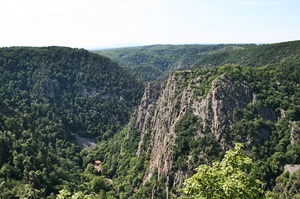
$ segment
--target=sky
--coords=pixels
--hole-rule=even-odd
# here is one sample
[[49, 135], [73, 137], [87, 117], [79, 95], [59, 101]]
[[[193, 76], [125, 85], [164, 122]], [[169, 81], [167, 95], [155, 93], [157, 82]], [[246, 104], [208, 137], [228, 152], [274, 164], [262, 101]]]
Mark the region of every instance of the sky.
[[208, 44], [231, 43], [274, 43], [295, 40], [300, 40], [300, 0], [0, 0], [0, 47], [13, 46], [64, 46], [89, 49], [98, 48], [137, 45], [166, 44]]

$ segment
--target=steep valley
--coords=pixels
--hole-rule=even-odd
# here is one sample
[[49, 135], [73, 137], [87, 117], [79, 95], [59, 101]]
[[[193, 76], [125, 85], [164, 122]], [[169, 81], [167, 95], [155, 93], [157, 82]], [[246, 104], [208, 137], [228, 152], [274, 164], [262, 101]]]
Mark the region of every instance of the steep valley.
[[89, 52], [85, 50], [60, 47], [33, 48], [29, 47], [0, 48], [0, 82], [1, 86], [0, 93], [0, 180], [0, 198], [44, 198], [55, 195], [65, 187], [69, 190], [87, 190], [88, 188], [78, 188], [84, 181], [93, 181], [93, 176], [83, 175], [85, 169], [79, 147], [75, 138], [81, 137], [92, 138], [99, 142], [112, 137], [118, 130], [122, 129], [129, 120], [130, 113], [141, 98], [143, 90], [143, 84], [135, 79], [125, 70], [109, 59]]
[[[120, 199], [137, 198], [181, 198], [184, 181], [195, 173], [198, 166], [204, 164], [209, 165], [222, 159], [226, 151], [233, 148], [236, 143], [243, 143], [245, 155], [254, 159], [250, 174], [264, 183], [264, 191], [275, 198], [280, 198], [282, 194], [293, 196], [300, 193], [296, 188], [299, 177], [297, 169], [300, 163], [300, 64], [299, 41], [260, 46], [248, 45], [192, 46], [192, 51], [180, 45], [179, 50], [172, 46], [163, 46], [164, 71], [159, 66], [159, 46], [152, 46], [144, 49], [151, 49], [151, 64], [155, 63], [158, 70], [145, 70], [147, 72], [165, 76], [156, 81], [148, 77], [143, 82], [134, 78], [122, 63], [130, 64], [128, 57], [139, 58], [140, 48], [130, 51], [129, 55], [124, 54], [125, 60], [117, 61], [122, 67], [109, 59], [86, 50], [57, 47], [39, 48], [25, 48], [17, 47], [0, 49], [1, 90], [0, 113], [0, 198], [93, 198], [116, 198]], [[180, 70], [176, 70], [180, 59], [184, 65]], [[297, 175], [284, 172], [286, 167]], [[116, 53], [126, 53], [126, 50], [116, 49]], [[147, 53], [139, 59], [148, 61]], [[187, 52], [181, 58], [181, 50]], [[168, 57], [173, 53], [177, 55], [172, 58]], [[108, 53], [115, 55], [112, 49]]]
[[[122, 194], [122, 198], [172, 198], [180, 195], [180, 189], [183, 185], [184, 180], [195, 172], [195, 168], [201, 164], [209, 164], [223, 157], [225, 151], [232, 148], [236, 142], [245, 143], [247, 154], [254, 159], [255, 165], [252, 174], [266, 183], [265, 191], [270, 190], [276, 185], [275, 180], [284, 170], [284, 166], [290, 164], [299, 164], [298, 153], [298, 145], [300, 136], [299, 119], [299, 58], [295, 60], [289, 60], [258, 67], [243, 66], [230, 64], [218, 67], [203, 69], [177, 71], [173, 73], [162, 83], [148, 83], [139, 107], [132, 115], [129, 123], [125, 130], [120, 134], [124, 137], [123, 141], [119, 141], [120, 137], [117, 137], [106, 145], [94, 149], [93, 154], [107, 161], [107, 167], [111, 164], [110, 157], [106, 155], [111, 151], [119, 151], [115, 148], [111, 149], [103, 149], [111, 146], [121, 144], [121, 152], [126, 155], [112, 157], [119, 159], [118, 164], [121, 170], [116, 169], [113, 173], [118, 188]], [[127, 183], [118, 183], [123, 178], [127, 179]]]
[[[118, 136], [107, 145], [94, 149], [95, 156], [103, 158], [109, 165], [111, 160], [107, 153], [117, 150], [116, 147], [103, 152], [104, 148], [115, 145], [121, 144], [121, 152], [126, 154], [122, 156], [112, 157], [119, 159], [118, 164], [122, 170], [116, 169], [114, 174], [117, 180], [122, 179], [128, 179], [127, 183], [121, 185], [120, 190], [131, 190], [124, 193], [123, 197], [146, 198], [168, 198], [175, 197], [182, 186], [185, 179], [193, 173], [195, 168], [201, 164], [210, 164], [215, 160], [219, 160], [223, 155], [225, 151], [233, 147], [236, 142], [245, 143], [247, 152], [255, 161], [256, 169], [252, 171], [259, 179], [263, 179], [269, 189], [275, 185], [275, 178], [282, 173], [286, 164], [299, 164], [298, 155], [291, 159], [288, 154], [299, 152], [294, 151], [299, 141], [299, 104], [292, 101], [298, 98], [300, 92], [298, 76], [299, 69], [297, 64], [283, 63], [278, 65], [257, 68], [234, 66], [230, 65], [192, 71], [181, 71], [173, 73], [165, 82], [160, 85], [156, 83], [149, 83], [145, 90], [140, 106], [132, 116], [129, 124], [124, 132], [122, 142]], [[285, 82], [287, 77], [291, 79], [292, 87], [279, 87], [277, 82]], [[265, 85], [268, 91], [261, 88], [256, 85]], [[291, 115], [283, 114], [297, 110]], [[124, 167], [129, 170], [124, 172]]]

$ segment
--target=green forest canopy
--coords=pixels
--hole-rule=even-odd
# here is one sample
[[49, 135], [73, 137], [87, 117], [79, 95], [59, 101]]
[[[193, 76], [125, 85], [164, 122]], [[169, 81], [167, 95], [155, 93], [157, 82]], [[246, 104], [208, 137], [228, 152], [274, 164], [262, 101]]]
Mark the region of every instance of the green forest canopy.
[[111, 137], [128, 122], [130, 114], [141, 98], [144, 85], [135, 79], [125, 70], [107, 58], [94, 54], [82, 49], [75, 49], [59, 47], [32, 48], [28, 47], [0, 48], [0, 144], [0, 198], [8, 198], [16, 196], [27, 197], [32, 194], [31, 198], [44, 197], [52, 193], [56, 194], [61, 189], [66, 186], [70, 189], [81, 189], [77, 187], [85, 180], [82, 176], [83, 170], [82, 164], [83, 162], [79, 148], [75, 141], [75, 134], [87, 137], [95, 138], [99, 141], [107, 139]]
[[[166, 179], [162, 177], [158, 182], [157, 173], [144, 185], [143, 178], [149, 163], [149, 152], [137, 157], [136, 153], [140, 138], [140, 133], [128, 124], [130, 114], [140, 101], [144, 86], [141, 82], [132, 77], [129, 72], [109, 59], [84, 50], [57, 47], [35, 48], [14, 47], [0, 49], [0, 155], [0, 198], [13, 198], [17, 196], [30, 198], [45, 197], [54, 198], [57, 193], [72, 195], [89, 195], [100, 198], [148, 198], [155, 186], [159, 198], [164, 198]], [[223, 47], [202, 55], [201, 62], [194, 56], [193, 62], [197, 60], [202, 68], [205, 64], [206, 69], [196, 69], [189, 73], [179, 73], [175, 75], [182, 75], [182, 89], [195, 78], [202, 77], [200, 86], [192, 85], [193, 93], [196, 97], [205, 97], [211, 87], [211, 82], [220, 75], [232, 82], [244, 82], [256, 96], [256, 103], [249, 103], [244, 109], [234, 110], [233, 114], [238, 120], [229, 131], [224, 132], [224, 138], [229, 146], [236, 142], [245, 142], [245, 151], [254, 160], [250, 175], [266, 184], [269, 195], [283, 193], [289, 196], [299, 194], [296, 190], [298, 173], [292, 174], [283, 174], [285, 164], [300, 164], [300, 139], [298, 131], [300, 124], [300, 72], [299, 41], [278, 44], [257, 46], [230, 46], [225, 57], [222, 53]], [[201, 163], [196, 154], [201, 152], [215, 161], [221, 160], [224, 153], [213, 135], [191, 140], [190, 134], [195, 135], [200, 121], [191, 112], [187, 112], [176, 125], [177, 139], [174, 148], [174, 166], [172, 172], [185, 167], [184, 163], [190, 154], [195, 161], [191, 166], [196, 169]], [[90, 151], [81, 151], [75, 141], [75, 134], [96, 139], [100, 142]], [[144, 74], [150, 73], [165, 74], [166, 69], [153, 69], [154, 65], [150, 63], [141, 67]], [[94, 159], [101, 159], [103, 173], [96, 172], [93, 166]], [[170, 185], [169, 190], [176, 196], [178, 188]], [[146, 149], [152, 145], [146, 141], [142, 146]], [[217, 67], [207, 67], [215, 65], [224, 65]], [[248, 59], [239, 59], [244, 56]], [[215, 56], [216, 60], [209, 58]], [[155, 78], [150, 76], [151, 81]]]

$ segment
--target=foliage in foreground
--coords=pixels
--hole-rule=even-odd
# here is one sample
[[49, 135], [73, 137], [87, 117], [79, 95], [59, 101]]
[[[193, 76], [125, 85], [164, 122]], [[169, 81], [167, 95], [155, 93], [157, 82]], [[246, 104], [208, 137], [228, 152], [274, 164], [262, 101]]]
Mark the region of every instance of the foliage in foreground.
[[198, 167], [198, 172], [190, 178], [185, 181], [185, 186], [183, 190], [184, 195], [183, 198], [198, 198], [204, 199], [209, 198], [221, 199], [243, 198], [252, 199], [264, 198], [262, 187], [263, 183], [259, 180], [254, 178], [249, 175], [249, 172], [251, 168], [252, 162], [251, 158], [247, 157], [242, 151], [242, 146], [244, 145], [238, 143], [233, 150], [227, 151], [224, 159], [220, 162], [214, 162], [212, 166], [202, 165]]

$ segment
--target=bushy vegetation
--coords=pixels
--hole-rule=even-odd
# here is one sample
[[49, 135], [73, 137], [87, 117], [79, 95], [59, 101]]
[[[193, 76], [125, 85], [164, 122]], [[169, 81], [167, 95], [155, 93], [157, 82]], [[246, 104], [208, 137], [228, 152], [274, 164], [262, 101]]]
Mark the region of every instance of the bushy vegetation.
[[166, 74], [157, 68], [151, 65], [147, 64], [142, 64], [131, 68], [129, 68], [129, 71], [131, 71], [132, 75], [145, 82], [150, 82], [157, 81], [163, 78], [164, 78], [165, 75]]
[[[195, 85], [191, 84], [195, 97], [205, 97], [210, 89], [212, 81], [220, 76], [230, 82], [241, 82], [249, 87], [250, 92], [254, 93], [255, 97], [241, 109], [234, 109], [233, 113], [227, 114], [227, 117], [231, 116], [235, 117], [235, 122], [230, 129], [224, 128], [222, 134], [222, 143], [216, 140], [215, 136], [209, 133], [211, 129], [202, 129], [202, 121], [189, 110], [186, 113], [177, 123], [175, 129], [176, 136], [175, 143], [173, 147], [173, 164], [170, 179], [172, 179], [172, 175], [179, 170], [186, 171], [191, 175], [193, 174], [193, 169], [202, 164], [210, 164], [221, 159], [224, 154], [221, 145], [226, 143], [226, 146], [232, 146], [237, 142], [241, 142], [245, 143], [245, 150], [248, 156], [254, 160], [251, 168], [248, 174], [254, 179], [260, 179], [264, 184], [264, 190], [272, 190], [276, 183], [276, 179], [284, 170], [284, 165], [289, 164], [300, 164], [298, 146], [300, 142], [298, 133], [300, 124], [299, 117], [300, 74], [299, 60], [288, 60], [280, 63], [267, 65], [259, 67], [254, 67], [235, 65], [228, 65], [204, 69], [199, 69], [192, 72], [186, 73], [181, 72], [177, 74], [187, 86], [189, 81], [202, 76], [200, 85]], [[125, 198], [132, 194], [138, 198], [147, 198], [152, 192], [151, 188], [155, 187], [157, 197], [162, 198], [166, 196], [165, 187], [166, 179], [162, 177], [158, 178], [154, 173], [151, 180], [146, 184], [142, 185], [137, 182], [138, 191], [134, 193], [125, 189], [123, 191], [128, 194]], [[115, 177], [119, 179], [132, 178], [139, 176], [140, 182], [147, 166], [147, 152], [145, 157], [137, 157], [135, 149], [132, 153], [127, 153], [129, 159], [137, 165], [140, 161], [144, 162], [143, 167], [135, 167], [131, 164], [126, 164], [140, 169], [136, 170], [137, 174], [116, 173]], [[178, 196], [176, 189], [170, 185], [169, 190]], [[230, 97], [230, 93], [224, 93], [221, 98], [226, 98]], [[202, 133], [201, 137], [197, 137], [198, 132]], [[123, 157], [119, 157], [120, 162], [124, 161]], [[108, 151], [106, 158], [110, 159]], [[131, 135], [130, 129], [127, 135]], [[134, 145], [127, 143], [129, 147]], [[242, 94], [235, 93], [237, 96]], [[116, 186], [119, 186], [116, 181]]]
[[[180, 170], [192, 177], [195, 173], [194, 169], [200, 165], [218, 162], [224, 157], [226, 147], [233, 147], [236, 142], [244, 143], [244, 153], [253, 160], [251, 167], [246, 169], [247, 179], [261, 179], [268, 197], [279, 198], [299, 197], [299, 172], [291, 173], [283, 173], [285, 164], [300, 164], [300, 138], [299, 134], [300, 118], [300, 70], [299, 41], [270, 45], [230, 45], [152, 46], [99, 52], [113, 57], [131, 72], [119, 67], [109, 59], [84, 50], [54, 47], [40, 48], [27, 48], [19, 47], [0, 48], [0, 198], [57, 198], [149, 198], [154, 191], [157, 198], [166, 198], [167, 177], [169, 181], [169, 196], [176, 197], [180, 196], [179, 187], [173, 187], [174, 174]], [[240, 82], [247, 86], [254, 97], [244, 108], [236, 108], [223, 119], [225, 123], [232, 115], [235, 122], [228, 128], [222, 129], [222, 140], [218, 140], [211, 132], [209, 126], [203, 127], [200, 117], [195, 115], [191, 107], [187, 107], [187, 111], [175, 125], [175, 141], [172, 146], [173, 162], [172, 169], [167, 176], [159, 176], [157, 169], [152, 175], [151, 179], [143, 184], [144, 177], [149, 165], [151, 146], [151, 127], [144, 136], [144, 143], [139, 143], [142, 135], [128, 123], [130, 115], [141, 99], [144, 85], [131, 76], [130, 72], [143, 81], [154, 81], [178, 68], [189, 68], [196, 63], [195, 67], [206, 67], [186, 72], [175, 72], [181, 85], [179, 92], [188, 88], [195, 99], [203, 100], [212, 88], [213, 80], [221, 77], [232, 83], [233, 87]], [[96, 139], [99, 143], [89, 151], [80, 149], [75, 141], [76, 134]], [[100, 173], [95, 170], [93, 162], [98, 159], [102, 161]], [[229, 90], [219, 98], [229, 99], [233, 89]], [[142, 153], [137, 154], [139, 146]]]
[[194, 66], [196, 68], [210, 66], [219, 66], [227, 64], [239, 64], [245, 66], [262, 66], [267, 64], [271, 64], [278, 63], [289, 60], [294, 60], [299, 59], [300, 49], [300, 41], [291, 41], [287, 42], [265, 45], [248, 45], [247, 48], [234, 48], [226, 49], [222, 51], [215, 51], [199, 60]]
[[291, 173], [287, 172], [282, 173], [276, 180], [276, 185], [273, 189], [273, 191], [270, 191], [266, 193], [267, 197], [270, 198], [276, 198], [281, 199], [290, 198], [295, 199], [300, 198], [299, 188], [300, 186], [300, 169], [297, 170]]
[[237, 143], [234, 149], [227, 151], [224, 157], [221, 162], [213, 162], [211, 166], [206, 165], [202, 165], [197, 168], [197, 173], [190, 178], [186, 180], [183, 190], [184, 194], [182, 198], [191, 199], [208, 199], [212, 198], [217, 199], [231, 199], [235, 198], [248, 199], [255, 199], [264, 198], [263, 189], [263, 183], [259, 180], [252, 177], [249, 173], [253, 164], [251, 158], [247, 157], [242, 151], [243, 144]]
[[82, 136], [95, 138], [99, 141], [107, 139], [111, 137], [128, 122], [130, 113], [140, 100], [143, 90], [143, 85], [132, 77], [127, 71], [108, 59], [81, 49], [75, 49], [55, 47], [39, 48], [29, 48], [13, 47], [13, 48], [0, 48], [0, 144], [0, 198], [11, 198], [15, 197], [32, 198], [45, 197], [64, 188], [70, 190], [86, 190], [81, 184], [86, 180], [82, 175], [84, 167], [79, 147], [75, 142], [75, 135], [78, 134]]
[[176, 123], [175, 129], [176, 137], [175, 141], [175, 145], [173, 149], [173, 158], [174, 164], [173, 168], [172, 168], [174, 172], [181, 170], [187, 172], [191, 172], [198, 165], [208, 163], [207, 157], [209, 157], [209, 162], [215, 160], [219, 160], [222, 150], [216, 139], [214, 135], [210, 134], [203, 136], [197, 136], [197, 132], [203, 132], [203, 127], [201, 123], [201, 119], [193, 114], [191, 110], [188, 110], [186, 114]]
[[162, 80], [166, 78], [169, 74], [178, 69], [185, 69], [190, 68], [204, 58], [214, 52], [222, 52], [226, 50], [239, 49], [247, 48], [253, 45], [151, 45], [153, 46], [134, 47], [126, 48], [112, 49], [97, 51], [98, 54], [106, 56], [110, 58], [118, 63], [122, 66], [128, 68], [132, 70], [134, 75], [139, 78], [147, 82], [155, 80]]

